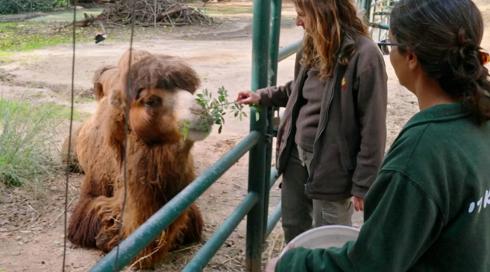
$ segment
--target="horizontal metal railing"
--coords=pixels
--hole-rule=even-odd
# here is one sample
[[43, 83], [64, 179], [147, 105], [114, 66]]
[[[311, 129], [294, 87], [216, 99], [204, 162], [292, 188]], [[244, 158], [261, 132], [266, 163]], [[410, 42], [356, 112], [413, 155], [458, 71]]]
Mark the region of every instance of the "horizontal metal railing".
[[269, 214], [267, 223], [266, 232], [266, 237], [271, 233], [275, 226], [278, 222], [281, 217], [281, 202], [279, 202], [270, 214]]
[[241, 221], [258, 201], [258, 195], [254, 192], [250, 192], [244, 199], [223, 223], [221, 227], [217, 230], [215, 232], [208, 242], [204, 245], [189, 263], [185, 267], [182, 271], [185, 272], [190, 272], [201, 271], [211, 259], [225, 241], [231, 234], [235, 229]]
[[271, 169], [270, 178], [270, 183], [269, 188], [273, 188], [272, 187], [278, 179], [279, 178], [278, 171], [276, 167], [272, 167]]
[[388, 24], [376, 23], [374, 23], [370, 22], [369, 25], [371, 27], [377, 28], [385, 30], [389, 30], [390, 28]]
[[279, 48], [278, 61], [279, 62], [283, 60], [296, 53], [302, 45], [302, 40], [298, 41], [297, 41], [287, 46], [280, 49]]

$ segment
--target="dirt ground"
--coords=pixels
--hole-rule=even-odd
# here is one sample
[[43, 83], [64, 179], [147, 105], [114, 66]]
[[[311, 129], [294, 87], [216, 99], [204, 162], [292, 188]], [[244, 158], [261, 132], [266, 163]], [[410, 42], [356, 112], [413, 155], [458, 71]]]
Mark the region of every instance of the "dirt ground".
[[[65, 180], [62, 171], [49, 178], [43, 197], [33, 198], [31, 192], [21, 188], [9, 189], [0, 187], [0, 271], [60, 271], [63, 251], [64, 187]], [[136, 33], [134, 47], [158, 53], [180, 56], [194, 67], [202, 79], [202, 87], [215, 92], [221, 85], [228, 89], [231, 97], [235, 97], [239, 90], [250, 88], [251, 60], [251, 16], [247, 14], [238, 14], [220, 19], [221, 23], [212, 27], [192, 27], [163, 32]], [[69, 106], [72, 49], [69, 44], [14, 55], [16, 61], [0, 64], [0, 97], [11, 99], [21, 99], [39, 103], [53, 102]], [[247, 190], [247, 173], [248, 158], [244, 157], [201, 196], [197, 202], [203, 212], [205, 223], [205, 239], [210, 238], [213, 231], [217, 229], [242, 199]], [[95, 108], [95, 102], [83, 95], [90, 92], [92, 75], [98, 67], [108, 64], [114, 64], [123, 51], [129, 47], [129, 41], [112, 40], [109, 32], [109, 37], [102, 45], [88, 44], [78, 44], [76, 48], [76, 64], [75, 89], [77, 93], [76, 111], [92, 113]], [[216, 161], [248, 133], [249, 121], [227, 118], [222, 134], [215, 131], [204, 141], [196, 143], [193, 152], [198, 173], [202, 172]], [[416, 98], [399, 85], [388, 59], [385, 59], [389, 76], [388, 135], [388, 147], [407, 120], [418, 110]], [[207, 266], [205, 271], [244, 271], [245, 231], [244, 220]], [[78, 248], [68, 243], [67, 254], [67, 271], [86, 271], [97, 262], [102, 255], [101, 251]], [[294, 26], [294, 8], [287, 3], [283, 13], [284, 20], [281, 35], [281, 46], [287, 45], [302, 38], [302, 31]], [[179, 271], [198, 249], [199, 244], [173, 252], [157, 271]], [[283, 247], [281, 230], [278, 225], [269, 237], [263, 257], [265, 261], [276, 254]], [[284, 83], [292, 78], [293, 58], [289, 58], [279, 64], [279, 83]], [[78, 188], [83, 176], [74, 174], [70, 177], [69, 194], [70, 208], [78, 196]], [[486, 21], [486, 27], [490, 28], [490, 0], [478, 0]], [[274, 207], [280, 198], [276, 185], [271, 193], [270, 206]], [[490, 49], [490, 36], [487, 30], [483, 44], [485, 48]], [[355, 226], [362, 224], [362, 214], [357, 213], [354, 218]], [[250, 5], [245, 3], [222, 3], [221, 5]], [[59, 135], [60, 142], [67, 134]]]

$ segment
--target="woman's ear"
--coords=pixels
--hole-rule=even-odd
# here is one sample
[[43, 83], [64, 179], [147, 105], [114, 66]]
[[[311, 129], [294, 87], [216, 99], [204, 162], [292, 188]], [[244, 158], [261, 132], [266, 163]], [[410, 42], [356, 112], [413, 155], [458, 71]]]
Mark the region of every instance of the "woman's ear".
[[417, 69], [419, 66], [418, 59], [416, 55], [413, 52], [409, 51], [405, 54], [405, 56], [408, 66], [409, 70], [413, 71]]

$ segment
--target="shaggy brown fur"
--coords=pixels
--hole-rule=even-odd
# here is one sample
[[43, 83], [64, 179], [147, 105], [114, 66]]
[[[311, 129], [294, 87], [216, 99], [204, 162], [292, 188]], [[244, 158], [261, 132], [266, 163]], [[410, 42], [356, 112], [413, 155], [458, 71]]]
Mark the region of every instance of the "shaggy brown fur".
[[105, 96], [111, 94], [111, 89], [115, 88], [119, 88], [119, 71], [116, 66], [110, 65], [98, 69], [95, 73], [93, 81], [94, 87], [94, 94], [97, 101], [99, 101]]
[[[199, 85], [199, 80], [195, 72], [180, 60], [167, 56], [156, 56], [144, 51], [134, 51], [132, 55], [132, 65], [128, 68], [129, 58], [128, 51], [123, 55], [117, 67], [103, 68], [97, 72], [94, 82], [98, 100], [97, 112], [81, 127], [77, 136], [76, 154], [81, 167], [86, 173], [80, 189], [80, 198], [70, 219], [68, 237], [73, 243], [86, 247], [96, 247], [107, 252], [130, 234], [195, 178], [193, 163], [190, 153], [192, 142], [182, 140], [172, 108], [171, 97], [175, 88], [185, 89], [193, 93]], [[168, 251], [185, 242], [200, 241], [203, 224], [202, 218], [197, 206], [192, 205], [134, 260], [147, 255], [137, 263], [137, 267], [151, 267], [165, 256]], [[124, 195], [124, 164], [127, 164], [127, 200], [123, 215], [121, 211]], [[129, 135], [125, 135], [125, 111], [129, 111]], [[128, 70], [130, 82], [129, 95], [125, 94], [124, 82], [128, 79]], [[123, 146], [127, 136], [127, 147]], [[124, 224], [119, 224], [122, 216]]]

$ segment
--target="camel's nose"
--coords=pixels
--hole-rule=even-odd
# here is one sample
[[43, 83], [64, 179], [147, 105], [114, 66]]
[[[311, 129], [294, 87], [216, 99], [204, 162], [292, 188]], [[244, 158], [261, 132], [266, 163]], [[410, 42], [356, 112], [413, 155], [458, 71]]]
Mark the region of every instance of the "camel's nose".
[[196, 97], [189, 92], [185, 90], [179, 90], [176, 92], [175, 103], [175, 114], [179, 123], [182, 132], [187, 139], [193, 141], [197, 141], [202, 140], [208, 136], [211, 131], [213, 123], [212, 119], [208, 112], [199, 105], [196, 100]]

